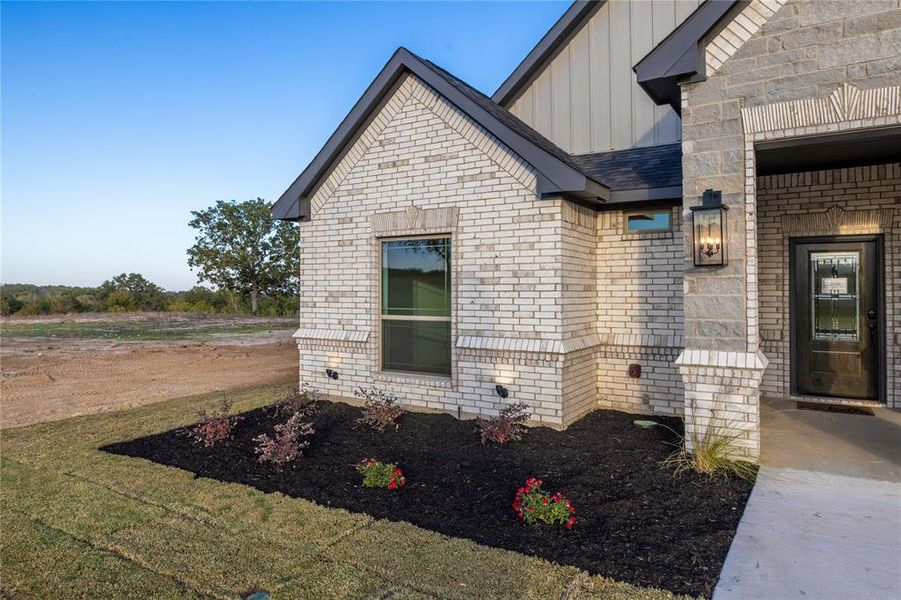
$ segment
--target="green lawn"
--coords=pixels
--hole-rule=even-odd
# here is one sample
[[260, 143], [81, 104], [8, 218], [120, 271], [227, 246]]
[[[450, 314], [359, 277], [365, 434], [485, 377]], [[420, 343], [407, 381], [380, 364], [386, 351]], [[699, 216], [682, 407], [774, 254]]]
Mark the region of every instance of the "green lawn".
[[36, 323], [26, 323], [6, 322], [0, 323], [0, 337], [39, 337], [117, 340], [127, 341], [178, 340], [192, 340], [205, 339], [217, 334], [243, 334], [296, 329], [297, 325], [295, 318], [280, 320], [264, 320], [259, 323], [249, 323], [245, 320], [232, 323], [213, 320], [207, 322], [200, 320], [177, 321], [169, 319], [149, 319], [137, 320], [83, 321], [55, 321]]
[[[136, 409], [3, 430], [0, 457], [2, 596], [34, 598], [176, 598], [199, 597], [238, 598], [253, 591], [268, 590], [274, 598], [533, 598], [654, 599], [673, 598], [671, 594], [587, 576], [579, 570], [441, 535], [405, 524], [378, 520], [239, 485], [195, 478], [189, 473], [135, 458], [106, 454], [96, 449], [106, 443], [152, 434], [192, 421], [198, 407], [214, 403], [219, 393], [177, 399]], [[253, 388], [232, 394], [236, 411], [265, 405], [286, 387]]]

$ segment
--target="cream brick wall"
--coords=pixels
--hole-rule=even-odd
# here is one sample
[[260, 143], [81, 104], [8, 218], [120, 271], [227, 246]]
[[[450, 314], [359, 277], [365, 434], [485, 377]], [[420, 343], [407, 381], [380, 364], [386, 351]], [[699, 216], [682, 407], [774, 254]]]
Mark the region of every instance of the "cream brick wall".
[[[623, 234], [621, 210], [599, 213], [563, 200], [536, 198], [534, 174], [527, 165], [412, 75], [400, 83], [387, 103], [313, 197], [313, 220], [301, 224], [301, 328], [297, 334], [302, 380], [338, 397], [350, 397], [357, 386], [375, 385], [392, 389], [408, 404], [470, 414], [493, 414], [505, 404], [493, 390], [498, 382], [510, 389], [508, 403], [521, 400], [529, 404], [536, 420], [566, 425], [598, 406], [601, 397], [605, 405], [633, 411], [678, 414], [682, 384], [672, 363], [682, 339], [680, 210], [674, 209], [675, 231], [662, 234]], [[381, 372], [379, 365], [380, 336], [378, 314], [379, 238], [429, 234], [452, 237], [453, 317], [453, 371], [450, 379]], [[643, 365], [642, 378], [630, 380], [625, 372], [632, 361]], [[338, 370], [338, 381], [325, 377], [326, 367]]]
[[901, 163], [870, 167], [863, 167], [759, 177], [757, 185], [759, 258], [760, 262], [760, 322], [763, 351], [770, 363], [760, 386], [765, 393], [777, 397], [790, 397], [790, 299], [789, 242], [791, 238], [830, 235], [883, 234], [885, 256], [885, 303], [887, 353], [886, 357], [888, 404], [901, 409], [899, 349], [901, 345]]
[[[560, 424], [571, 421], [577, 413], [563, 410], [563, 372], [569, 354], [592, 344], [595, 282], [593, 275], [593, 219], [561, 199], [537, 199], [534, 179], [529, 167], [420, 81], [410, 76], [398, 85], [393, 96], [328, 178], [328, 188], [315, 193], [313, 220], [301, 224], [301, 295], [299, 340], [301, 379], [335, 396], [351, 396], [357, 386], [379, 385], [395, 391], [405, 403], [467, 413], [492, 414], [504, 404], [493, 389], [501, 382], [511, 391], [508, 401], [525, 400], [539, 420]], [[424, 234], [449, 235], [452, 239], [453, 316], [453, 375], [448, 379], [384, 373], [379, 370], [378, 282], [378, 241], [381, 237]], [[569, 406], [580, 413], [595, 403], [593, 385], [571, 387]], [[325, 378], [325, 367], [338, 369], [338, 381]]]
[[[681, 415], [683, 403], [683, 385], [674, 361], [683, 345], [683, 256], [680, 206], [671, 207], [673, 229], [667, 232], [624, 233], [624, 211], [603, 211], [597, 217], [598, 330], [602, 344], [598, 350], [598, 387], [601, 406], [634, 412]], [[627, 376], [628, 366], [634, 362], [642, 367], [641, 378], [633, 379]]]

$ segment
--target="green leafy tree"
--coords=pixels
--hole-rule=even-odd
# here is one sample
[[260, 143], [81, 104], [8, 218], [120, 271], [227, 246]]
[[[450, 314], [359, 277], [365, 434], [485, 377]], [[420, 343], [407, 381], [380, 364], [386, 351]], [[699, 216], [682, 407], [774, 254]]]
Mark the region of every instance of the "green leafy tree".
[[298, 230], [293, 223], [275, 220], [271, 215], [269, 202], [259, 199], [240, 202], [218, 201], [215, 206], [199, 211], [192, 211], [193, 218], [188, 224], [197, 232], [194, 245], [188, 249], [188, 265], [197, 271], [199, 280], [209, 282], [223, 289], [249, 296], [253, 313], [258, 313], [260, 295], [296, 294], [299, 267]]
[[119, 311], [137, 310], [160, 311], [165, 310], [167, 304], [163, 288], [151, 282], [139, 273], [123, 273], [103, 282], [100, 287], [100, 296], [108, 310]]

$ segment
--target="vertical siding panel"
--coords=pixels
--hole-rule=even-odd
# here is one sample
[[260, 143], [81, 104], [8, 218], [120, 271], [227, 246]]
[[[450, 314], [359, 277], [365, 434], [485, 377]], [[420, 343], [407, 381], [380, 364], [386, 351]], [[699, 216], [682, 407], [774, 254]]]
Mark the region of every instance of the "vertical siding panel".
[[530, 86], [519, 98], [514, 106], [518, 107], [519, 112], [516, 113], [518, 117], [531, 126], [535, 121], [534, 117], [533, 98], [533, 87]]
[[[672, 0], [653, 0], [653, 47], [665, 39], [669, 33], [675, 29], [677, 16], [677, 3]], [[669, 106], [655, 106], [655, 128], [654, 143], [659, 144], [673, 142], [679, 140], [681, 128], [678, 117]]]
[[592, 99], [589, 81], [591, 72], [589, 54], [589, 27], [584, 28], [575, 36], [570, 45], [571, 102], [572, 120], [572, 152], [577, 154], [591, 152], [591, 115], [590, 108]]
[[611, 112], [612, 88], [610, 84], [610, 49], [609, 4], [604, 4], [589, 22], [590, 64], [591, 124], [591, 152], [598, 152], [612, 149], [613, 145], [612, 139]]
[[675, 6], [676, 24], [678, 25], [690, 16], [699, 5], [702, 0], [675, 0]]
[[562, 50], [552, 63], [552, 85], [553, 123], [554, 141], [565, 150], [570, 151], [572, 146], [572, 128], [571, 99], [570, 48], [568, 47]]
[[607, 3], [610, 8], [610, 25], [609, 29], [610, 55], [611, 121], [613, 148], [618, 149], [631, 147], [633, 138], [632, 134], [633, 108], [632, 90], [633, 74], [631, 69], [630, 14], [630, 3], [615, 1]]
[[633, 106], [632, 119], [633, 144], [643, 146], [654, 144], [655, 140], [656, 105], [641, 88], [638, 84], [631, 67], [644, 57], [653, 47], [653, 25], [654, 7], [652, 2], [630, 2], [631, 30], [630, 50], [631, 54], [628, 69]]
[[545, 67], [544, 71], [514, 103], [511, 110], [524, 121], [563, 148], [574, 153], [597, 152], [651, 144], [676, 142], [681, 138], [681, 121], [669, 107], [657, 107], [637, 84], [632, 67], [697, 9], [702, 0], [610, 0], [596, 10], [592, 17], [561, 52]]
[[546, 68], [535, 81], [533, 85], [533, 92], [534, 128], [541, 133], [550, 139], [556, 141], [553, 128], [552, 107], [552, 84], [550, 68]]

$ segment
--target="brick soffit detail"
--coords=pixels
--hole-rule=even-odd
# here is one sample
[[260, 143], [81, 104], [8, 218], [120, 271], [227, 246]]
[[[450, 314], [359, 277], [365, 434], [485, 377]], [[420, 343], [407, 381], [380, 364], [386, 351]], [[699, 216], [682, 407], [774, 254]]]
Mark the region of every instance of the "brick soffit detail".
[[844, 234], [860, 234], [881, 233], [887, 231], [891, 225], [893, 216], [893, 209], [880, 209], [846, 210], [836, 204], [825, 211], [810, 213], [782, 215], [783, 233], [811, 233], [809, 232]]
[[863, 90], [851, 84], [845, 83], [826, 98], [814, 98], [743, 108], [742, 113], [743, 126], [745, 134], [750, 136], [765, 132], [827, 125], [901, 115], [901, 86], [893, 86], [882, 88]]

